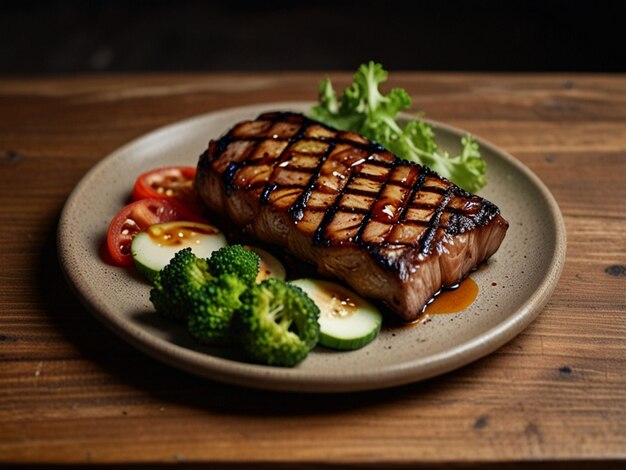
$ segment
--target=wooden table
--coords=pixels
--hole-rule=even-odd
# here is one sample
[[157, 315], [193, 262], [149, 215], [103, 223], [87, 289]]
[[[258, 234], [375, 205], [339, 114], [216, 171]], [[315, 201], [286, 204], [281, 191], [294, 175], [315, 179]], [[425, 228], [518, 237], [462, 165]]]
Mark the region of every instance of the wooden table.
[[[293, 464], [314, 469], [317, 465], [472, 465], [508, 463], [512, 468], [539, 461], [579, 467], [602, 459], [601, 468], [626, 467], [626, 76], [392, 73], [392, 85], [406, 88], [428, 117], [462, 127], [504, 148], [525, 163], [548, 185], [562, 209], [569, 237], [567, 260], [560, 283], [543, 313], [524, 333], [492, 355], [445, 376], [399, 388], [358, 394], [304, 395], [263, 392], [215, 383], [180, 372], [141, 354], [103, 327], [74, 297], [62, 277], [56, 254], [56, 226], [65, 200], [86, 171], [114, 149], [152, 129], [191, 116], [226, 107], [277, 100], [314, 100], [318, 81], [326, 74], [317, 73], [97, 76], [0, 80], [0, 409], [0, 463], [106, 463], [209, 462], [222, 465], [255, 464]], [[350, 74], [331, 74], [339, 85], [347, 84]]]

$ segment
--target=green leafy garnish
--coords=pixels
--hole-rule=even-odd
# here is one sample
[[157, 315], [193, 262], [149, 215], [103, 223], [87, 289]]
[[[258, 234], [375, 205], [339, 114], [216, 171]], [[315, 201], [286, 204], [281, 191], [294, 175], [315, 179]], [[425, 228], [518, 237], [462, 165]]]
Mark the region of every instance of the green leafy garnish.
[[380, 92], [379, 85], [387, 79], [388, 74], [379, 63], [371, 62], [361, 65], [355, 74], [353, 83], [343, 91], [342, 96], [338, 99], [329, 77], [320, 82], [319, 93], [319, 103], [310, 110], [310, 117], [338, 129], [354, 131], [380, 144], [399, 157], [428, 167], [467, 191], [476, 192], [486, 185], [486, 164], [480, 155], [478, 144], [471, 135], [464, 136], [461, 141], [462, 150], [459, 156], [453, 156], [438, 147], [432, 127], [423, 121], [417, 119], [408, 121], [403, 128], [397, 119], [397, 114], [411, 106], [412, 100], [410, 96], [404, 89], [394, 88], [386, 96]]

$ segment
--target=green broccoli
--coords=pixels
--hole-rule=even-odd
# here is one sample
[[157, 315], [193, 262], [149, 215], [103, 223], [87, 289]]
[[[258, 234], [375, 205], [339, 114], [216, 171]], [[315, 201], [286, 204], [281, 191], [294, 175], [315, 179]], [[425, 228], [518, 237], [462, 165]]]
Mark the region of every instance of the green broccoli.
[[158, 312], [168, 318], [187, 322], [189, 332], [198, 341], [208, 344], [227, 344], [233, 342], [234, 333], [238, 334], [242, 346], [254, 361], [271, 365], [292, 366], [302, 361], [316, 344], [319, 336], [319, 309], [309, 297], [298, 287], [277, 279], [268, 279], [259, 284], [255, 283], [260, 261], [257, 254], [237, 244], [219, 250], [213, 254], [209, 260], [200, 259], [188, 248], [177, 252], [169, 264], [156, 275], [150, 299]]
[[199, 341], [210, 344], [222, 344], [230, 342], [230, 325], [234, 313], [241, 305], [239, 297], [248, 286], [250, 279], [254, 280], [258, 271], [259, 259], [257, 254], [236, 245], [218, 250], [207, 260], [198, 258], [189, 248], [177, 252], [168, 265], [156, 275], [150, 295], [150, 299], [158, 312], [167, 318], [187, 322], [191, 335]]
[[319, 331], [319, 309], [315, 304], [299, 287], [277, 279], [268, 279], [252, 286], [241, 295], [242, 306], [238, 311], [236, 326], [242, 346], [253, 360], [264, 364], [282, 366], [294, 366], [305, 358], [318, 341]]
[[231, 274], [222, 274], [200, 290], [197, 295], [193, 296], [188, 321], [188, 330], [193, 337], [200, 342], [208, 344], [227, 344], [231, 342], [231, 322], [234, 314], [241, 306], [240, 296], [249, 286], [235, 275]]
[[208, 262], [210, 272], [216, 276], [222, 274], [233, 274], [239, 277], [243, 281], [250, 284], [254, 283], [259, 270], [260, 262], [260, 257], [252, 251], [245, 248], [241, 245], [230, 245], [213, 252]]
[[186, 319], [190, 310], [191, 300], [197, 297], [199, 291], [206, 287], [213, 278], [209, 271], [209, 267], [206, 260], [198, 258], [189, 247], [177, 252], [172, 260], [155, 277], [153, 282], [154, 286], [150, 293], [150, 299], [158, 313], [169, 319], [181, 321]]

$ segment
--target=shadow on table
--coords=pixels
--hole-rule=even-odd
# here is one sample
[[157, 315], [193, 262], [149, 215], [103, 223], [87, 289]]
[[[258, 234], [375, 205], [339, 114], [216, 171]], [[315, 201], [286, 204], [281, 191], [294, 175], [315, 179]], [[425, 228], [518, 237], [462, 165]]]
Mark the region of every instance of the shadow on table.
[[441, 388], [449, 386], [451, 377], [464, 374], [463, 370], [426, 381], [382, 390], [354, 393], [317, 394], [262, 391], [215, 382], [205, 378], [198, 377], [161, 363], [142, 353], [122, 340], [96, 319], [79, 301], [64, 278], [56, 253], [56, 225], [46, 240], [37, 273], [39, 289], [43, 302], [52, 321], [66, 340], [76, 347], [83, 359], [97, 364], [107, 373], [116, 377], [118, 381], [166, 402], [208, 410], [214, 413], [252, 415], [277, 415], [290, 416], [331, 413], [367, 407], [374, 404], [409, 398], [413, 401], [418, 394], [424, 399], [433, 399]]

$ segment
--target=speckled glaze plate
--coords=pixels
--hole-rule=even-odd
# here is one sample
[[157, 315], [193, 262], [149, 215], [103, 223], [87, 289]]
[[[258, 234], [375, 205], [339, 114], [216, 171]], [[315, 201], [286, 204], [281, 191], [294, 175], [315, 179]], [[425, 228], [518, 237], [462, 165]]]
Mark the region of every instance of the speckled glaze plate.
[[[479, 193], [499, 206], [510, 227], [502, 246], [485, 267], [471, 275], [480, 288], [477, 300], [467, 309], [457, 314], [431, 316], [428, 320], [404, 328], [388, 321], [375, 341], [362, 349], [351, 352], [335, 352], [318, 347], [296, 368], [279, 368], [249, 363], [235, 348], [209, 348], [195, 343], [182, 326], [175, 325], [155, 315], [149, 300], [149, 286], [134, 270], [111, 267], [100, 259], [99, 250], [111, 219], [126, 202], [136, 176], [148, 169], [171, 164], [194, 165], [211, 138], [217, 138], [239, 120], [255, 118], [261, 112], [275, 110], [306, 111], [311, 104], [287, 102], [255, 105], [214, 112], [167, 126], [141, 137], [110, 154], [85, 175], [66, 202], [58, 229], [58, 255], [69, 283], [89, 310], [108, 327], [142, 351], [168, 364], [211, 379], [257, 388], [309, 392], [355, 391], [388, 387], [429, 378], [455, 369], [485, 356], [509, 341], [529, 325], [542, 309], [555, 287], [563, 265], [566, 244], [564, 225], [557, 205], [547, 189], [535, 175], [510, 155], [479, 139], [488, 167], [489, 184]], [[434, 122], [440, 146], [455, 151], [463, 131]]]

